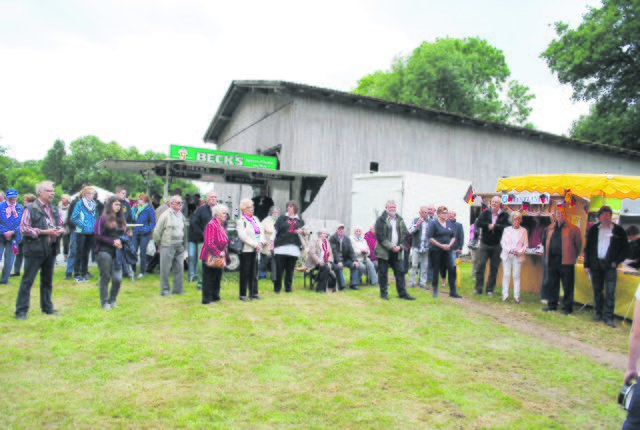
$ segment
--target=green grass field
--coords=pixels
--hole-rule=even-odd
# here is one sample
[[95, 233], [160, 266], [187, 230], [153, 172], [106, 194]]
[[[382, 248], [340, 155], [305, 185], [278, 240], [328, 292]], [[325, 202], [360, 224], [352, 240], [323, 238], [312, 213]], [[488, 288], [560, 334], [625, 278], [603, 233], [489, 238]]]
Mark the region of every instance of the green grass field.
[[[238, 301], [237, 275], [225, 275], [220, 305], [203, 307], [194, 284], [186, 284], [186, 295], [160, 298], [158, 274], [137, 282], [125, 281], [118, 301], [120, 308], [107, 312], [100, 309], [96, 282], [80, 284], [62, 280], [63, 270], [57, 270], [53, 301], [62, 314], [54, 318], [40, 313], [37, 283], [32, 292], [32, 307], [27, 322], [13, 319], [18, 278], [11, 278], [12, 285], [0, 287], [0, 332], [2, 347], [0, 358], [0, 429], [197, 428], [393, 428], [600, 429], [620, 428], [625, 415], [614, 401], [621, 384], [622, 369], [617, 370], [562, 347], [566, 335], [618, 353], [625, 353], [629, 325], [614, 330], [590, 322], [588, 312], [569, 317], [541, 314], [538, 298], [524, 295], [521, 307], [500, 303], [499, 298], [472, 297], [468, 266], [463, 267], [462, 295], [491, 312], [480, 313], [443, 294], [436, 300], [423, 290], [410, 290], [419, 300], [407, 303], [392, 294], [389, 302], [381, 301], [376, 288], [363, 287], [361, 291], [321, 295], [302, 289], [302, 277], [298, 274], [293, 294], [274, 295], [269, 281], [260, 281], [262, 300], [246, 303]], [[497, 322], [490, 313], [507, 312], [531, 321], [532, 331], [547, 330], [557, 334], [552, 342]]]

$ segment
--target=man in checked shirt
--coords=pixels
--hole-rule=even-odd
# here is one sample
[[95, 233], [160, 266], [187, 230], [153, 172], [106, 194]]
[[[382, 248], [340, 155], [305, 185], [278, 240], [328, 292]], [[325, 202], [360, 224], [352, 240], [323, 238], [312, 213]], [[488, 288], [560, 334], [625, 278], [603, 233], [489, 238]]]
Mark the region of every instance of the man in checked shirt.
[[24, 272], [17, 298], [15, 316], [17, 320], [26, 320], [27, 314], [29, 310], [30, 294], [36, 276], [40, 270], [40, 306], [43, 313], [50, 315], [59, 315], [51, 300], [53, 285], [52, 285], [55, 262], [56, 257], [59, 251], [59, 237], [64, 234], [64, 222], [56, 206], [51, 204], [55, 193], [52, 182], [46, 181], [36, 185], [37, 200], [25, 208], [21, 222], [20, 229], [23, 236]]

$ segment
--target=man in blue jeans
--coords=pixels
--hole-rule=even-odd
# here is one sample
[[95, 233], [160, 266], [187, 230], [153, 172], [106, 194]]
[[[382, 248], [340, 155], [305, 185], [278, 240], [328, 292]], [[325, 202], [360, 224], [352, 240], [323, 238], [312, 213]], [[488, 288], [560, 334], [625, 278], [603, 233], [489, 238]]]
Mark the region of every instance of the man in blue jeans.
[[343, 268], [348, 267], [350, 270], [350, 289], [355, 290], [359, 290], [357, 285], [359, 280], [358, 271], [359, 265], [351, 240], [345, 234], [345, 228], [344, 224], [339, 224], [336, 232], [329, 239], [333, 254], [335, 271], [338, 282], [338, 288], [343, 291], [346, 287], [343, 271]]
[[202, 245], [204, 241], [204, 230], [206, 226], [212, 219], [212, 209], [217, 203], [217, 192], [211, 191], [206, 194], [206, 204], [199, 206], [191, 216], [189, 221], [188, 244], [188, 281], [192, 282], [197, 279], [197, 286], [200, 290], [202, 286], [202, 262], [199, 258]]
[[[73, 280], [73, 272], [77, 250], [76, 243], [76, 226], [71, 219], [71, 215], [75, 207], [79, 200], [79, 196], [76, 196], [69, 205], [68, 212], [67, 220], [66, 221], [67, 229], [70, 233], [69, 238], [69, 251], [66, 264], [65, 276], [65, 280]], [[83, 189], [86, 184], [83, 184]]]
[[15, 189], [9, 189], [6, 193], [6, 200], [0, 204], [0, 246], [4, 251], [4, 262], [0, 284], [8, 284], [8, 280], [10, 275], [15, 256], [13, 251], [14, 247], [17, 249], [17, 244], [21, 239], [20, 226], [23, 210], [23, 206], [17, 203], [18, 193]]

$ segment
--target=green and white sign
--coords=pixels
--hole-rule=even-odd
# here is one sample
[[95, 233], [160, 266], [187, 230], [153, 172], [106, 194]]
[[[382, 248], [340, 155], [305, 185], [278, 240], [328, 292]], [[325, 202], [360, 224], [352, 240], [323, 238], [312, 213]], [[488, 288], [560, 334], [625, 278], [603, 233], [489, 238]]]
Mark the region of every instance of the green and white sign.
[[277, 158], [273, 157], [250, 154], [222, 151], [198, 148], [176, 145], [170, 145], [169, 159], [177, 159], [185, 161], [193, 161], [222, 166], [243, 167], [277, 170]]

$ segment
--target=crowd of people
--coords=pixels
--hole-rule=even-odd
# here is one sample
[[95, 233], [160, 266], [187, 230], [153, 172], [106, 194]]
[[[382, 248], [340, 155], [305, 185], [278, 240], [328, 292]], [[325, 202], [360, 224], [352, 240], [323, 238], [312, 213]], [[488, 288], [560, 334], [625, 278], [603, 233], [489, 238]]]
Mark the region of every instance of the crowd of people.
[[[11, 189], [0, 195], [0, 250], [4, 255], [0, 284], [8, 284], [10, 276], [19, 276], [24, 260], [24, 270], [16, 304], [16, 319], [25, 319], [28, 311], [30, 290], [38, 272], [40, 276], [41, 310], [49, 315], [57, 313], [51, 301], [53, 266], [61, 247], [66, 264], [65, 279], [81, 283], [90, 280], [89, 261], [97, 262], [100, 306], [106, 310], [115, 308], [123, 279], [141, 279], [159, 267], [161, 296], [183, 295], [184, 287], [185, 250], [188, 256], [187, 279], [202, 291], [202, 305], [218, 303], [223, 270], [230, 262], [230, 252], [239, 255], [238, 299], [242, 301], [260, 300], [259, 281], [271, 273], [274, 294], [292, 293], [295, 270], [301, 258], [318, 293], [358, 290], [364, 276], [367, 283], [379, 288], [381, 299], [388, 300], [389, 269], [393, 271], [398, 297], [405, 300], [416, 300], [408, 291], [416, 287], [430, 290], [435, 298], [448, 281], [449, 297], [458, 299], [456, 261], [466, 243], [462, 225], [456, 221], [456, 213], [445, 206], [423, 205], [409, 224], [399, 215], [394, 201], [387, 201], [384, 210], [366, 232], [362, 226], [354, 226], [352, 236], [347, 236], [345, 224], [338, 224], [335, 230], [322, 229], [314, 235], [309, 233], [295, 200], [287, 202], [282, 213], [263, 188], [258, 196], [241, 200], [235, 223], [236, 237], [230, 237], [227, 230], [230, 220], [230, 208], [218, 202], [216, 191], [209, 191], [202, 202], [199, 195], [183, 197], [179, 188], [161, 205], [159, 196], [138, 195], [136, 199], [127, 199], [127, 189], [120, 187], [102, 205], [93, 186], [85, 185], [74, 199], [67, 195], [62, 196], [58, 205], [53, 205], [53, 183], [45, 181], [36, 187], [37, 196], [25, 194], [22, 205], [18, 203], [18, 191]], [[471, 231], [480, 238], [473, 267], [474, 294], [493, 295], [499, 267], [503, 265], [502, 300], [508, 301], [512, 282], [514, 303], [520, 304], [520, 273], [526, 251], [530, 246], [528, 230], [521, 226], [522, 213], [506, 210], [497, 195], [475, 221]], [[588, 230], [584, 252], [584, 269], [591, 277], [594, 293], [595, 319], [613, 327], [617, 266], [628, 257], [631, 264], [638, 264], [640, 236], [635, 226], [625, 230], [611, 222], [612, 209], [604, 205], [598, 213], [599, 221]], [[545, 312], [556, 311], [559, 305], [559, 287], [563, 286], [562, 314], [572, 314], [576, 259], [583, 254], [582, 237], [579, 230], [567, 220], [564, 207], [557, 206], [550, 226], [533, 232], [544, 247], [545, 276], [543, 292], [546, 302]], [[485, 286], [485, 271], [488, 262], [489, 272]], [[348, 284], [345, 278], [345, 269], [349, 270]]]

